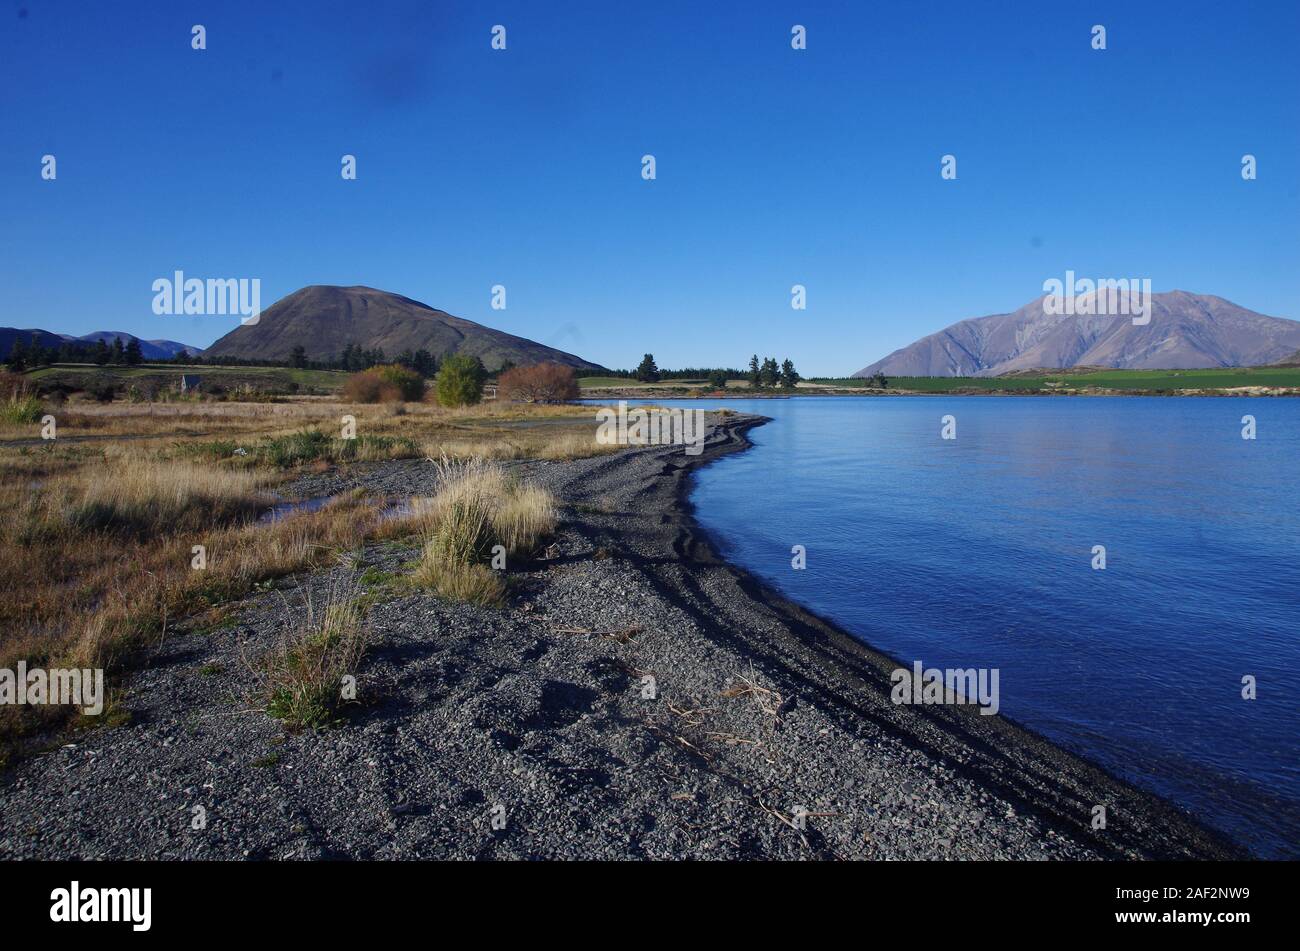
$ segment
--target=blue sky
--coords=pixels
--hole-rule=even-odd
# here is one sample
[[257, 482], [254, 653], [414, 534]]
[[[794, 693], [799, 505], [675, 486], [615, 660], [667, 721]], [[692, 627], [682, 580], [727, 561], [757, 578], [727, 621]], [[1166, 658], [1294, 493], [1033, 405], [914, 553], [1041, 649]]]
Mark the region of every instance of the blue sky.
[[[166, 2], [126, 4], [0, 0], [0, 324], [80, 334], [106, 328], [206, 345], [236, 325], [234, 318], [154, 316], [151, 283], [181, 268], [190, 277], [260, 277], [264, 305], [308, 283], [368, 284], [622, 368], [651, 350], [662, 366], [742, 364], [752, 352], [792, 358], [804, 374], [845, 374], [958, 319], [1014, 309], [1036, 296], [1049, 276], [1151, 277], [1155, 288], [1214, 293], [1263, 313], [1300, 319], [1300, 4], [1191, 2], [601, 3]], [[1257, 155], [1259, 180], [1241, 180], [1242, 154]], [[808, 310], [790, 309], [790, 286], [807, 286]], [[41, 155], [57, 156], [57, 181], [40, 179]], [[357, 155], [358, 180], [340, 178], [342, 154]], [[957, 156], [957, 181], [940, 179], [941, 155]], [[790, 27], [807, 26], [808, 50], [790, 49]], [[493, 24], [507, 26], [507, 51], [489, 48]], [[656, 155], [658, 180], [642, 181], [640, 157]], [[190, 49], [191, 25], [206, 25], [207, 50]], [[507, 310], [490, 309], [490, 287], [507, 286]], [[1092, 25], [1107, 26], [1107, 50], [1090, 49]]]

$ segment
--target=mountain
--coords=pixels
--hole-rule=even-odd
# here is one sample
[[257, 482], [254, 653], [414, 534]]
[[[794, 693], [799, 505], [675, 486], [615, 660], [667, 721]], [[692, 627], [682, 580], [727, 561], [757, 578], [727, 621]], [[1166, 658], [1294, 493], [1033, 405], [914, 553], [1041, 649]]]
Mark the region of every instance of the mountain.
[[901, 349], [853, 374], [860, 378], [880, 372], [888, 376], [992, 376], [1034, 368], [1060, 369], [1083, 365], [1129, 369], [1180, 369], [1262, 365], [1286, 358], [1300, 349], [1300, 322], [1258, 314], [1219, 297], [1175, 291], [1151, 295], [1150, 323], [1135, 327], [1130, 316], [1073, 316], [1045, 314], [1043, 298], [1035, 299], [1014, 312], [964, 320]]
[[[47, 349], [56, 349], [65, 344], [93, 346], [97, 340], [103, 339], [110, 347], [115, 336], [122, 338], [124, 347], [132, 339], [139, 339], [126, 332], [98, 331], [78, 337], [36, 329], [24, 329], [0, 327], [0, 359], [8, 358], [15, 340], [21, 340], [24, 346], [30, 345], [33, 333], [37, 336], [40, 347]], [[145, 360], [168, 360], [181, 351], [201, 352], [199, 348], [168, 340], [141, 340], [141, 351]]]
[[238, 326], [206, 350], [204, 356], [286, 360], [295, 346], [303, 346], [309, 359], [327, 359], [341, 354], [352, 343], [368, 350], [378, 348], [391, 358], [406, 350], [426, 350], [440, 358], [451, 353], [477, 355], [491, 371], [509, 360], [518, 365], [554, 362], [584, 370], [600, 370], [599, 366], [574, 355], [445, 313], [406, 297], [363, 286], [346, 287], [319, 285], [305, 287], [279, 300], [261, 313], [258, 323]]
[[183, 351], [200, 352], [200, 348], [177, 342], [163, 339], [145, 340], [125, 332], [97, 331], [78, 337], [67, 337], [69, 341], [93, 344], [101, 339], [111, 347], [114, 338], [121, 337], [124, 347], [132, 339], [139, 339], [143, 357], [147, 360], [168, 360]]
[[57, 348], [69, 340], [65, 336], [38, 329], [22, 329], [6, 327], [0, 327], [0, 360], [7, 359], [12, 351], [15, 340], [21, 340], [24, 347], [29, 346], [34, 333], [37, 337], [38, 341], [42, 348]]

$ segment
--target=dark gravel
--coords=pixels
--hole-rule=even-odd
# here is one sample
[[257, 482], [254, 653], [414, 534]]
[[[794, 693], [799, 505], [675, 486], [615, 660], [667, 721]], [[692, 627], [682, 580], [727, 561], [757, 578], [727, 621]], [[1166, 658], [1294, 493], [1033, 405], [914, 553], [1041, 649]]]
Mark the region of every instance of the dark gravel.
[[[511, 463], [521, 476], [547, 485], [565, 504], [563, 526], [542, 560], [511, 572], [511, 606], [501, 611], [457, 604], [398, 587], [380, 587], [370, 616], [376, 642], [359, 675], [361, 702], [340, 728], [291, 735], [261, 711], [247, 661], [275, 644], [279, 626], [302, 611], [303, 592], [321, 593], [333, 575], [375, 568], [403, 574], [414, 544], [374, 545], [346, 566], [293, 580], [246, 602], [235, 627], [171, 637], [130, 681], [130, 724], [97, 730], [9, 769], [0, 781], [0, 858], [877, 858], [1221, 858], [1240, 853], [1172, 807], [998, 717], [982, 717], [963, 707], [898, 707], [888, 700], [888, 672], [898, 666], [718, 559], [684, 501], [691, 466], [748, 446], [743, 432], [764, 419], [734, 415], [717, 425], [702, 458], [659, 447], [574, 462]], [[428, 494], [434, 487], [433, 465], [402, 460], [305, 478], [295, 495], [325, 495], [359, 484], [385, 496]], [[1107, 805], [1108, 828], [1090, 829], [1093, 805]], [[655, 677], [656, 698], [643, 699], [644, 676]], [[196, 806], [205, 811], [206, 829], [191, 828]], [[740, 693], [744, 679], [770, 693]]]

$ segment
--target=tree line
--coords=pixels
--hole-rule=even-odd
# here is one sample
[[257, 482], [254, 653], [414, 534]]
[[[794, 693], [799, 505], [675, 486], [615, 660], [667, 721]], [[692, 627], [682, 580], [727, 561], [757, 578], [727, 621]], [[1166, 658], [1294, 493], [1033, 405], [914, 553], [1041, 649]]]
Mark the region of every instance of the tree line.
[[65, 342], [56, 347], [45, 347], [40, 344], [39, 335], [33, 334], [29, 343], [25, 343], [21, 337], [15, 339], [5, 365], [16, 372], [59, 363], [79, 362], [94, 363], [98, 365], [138, 365], [144, 361], [139, 339], [132, 338], [124, 344], [122, 337], [115, 337], [110, 347], [102, 338], [94, 342]]
[[728, 379], [744, 378], [752, 389], [772, 388], [793, 389], [801, 379], [791, 360], [787, 358], [779, 364], [773, 356], [760, 361], [756, 354], [751, 357], [747, 373], [734, 368], [690, 368], [675, 370], [659, 370], [652, 354], [646, 353], [636, 369], [630, 371], [622, 370], [609, 371], [610, 376], [634, 379], [640, 382], [657, 382], [676, 379], [706, 379], [711, 387], [718, 389], [726, 388]]

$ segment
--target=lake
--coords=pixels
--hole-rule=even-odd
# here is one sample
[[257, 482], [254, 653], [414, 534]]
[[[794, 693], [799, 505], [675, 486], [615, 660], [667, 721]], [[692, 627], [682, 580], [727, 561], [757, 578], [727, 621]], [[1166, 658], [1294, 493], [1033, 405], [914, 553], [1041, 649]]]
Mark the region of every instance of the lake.
[[[1266, 857], [1300, 857], [1300, 508], [1295, 481], [1300, 454], [1300, 400], [1259, 398], [1023, 397], [831, 397], [717, 402], [775, 420], [750, 432], [754, 449], [721, 459], [696, 475], [697, 517], [730, 559], [905, 665], [999, 669], [1001, 713], [1180, 805]], [[1243, 415], [1256, 418], [1257, 439], [1242, 439]], [[955, 416], [956, 439], [941, 439], [943, 416]], [[791, 568], [794, 545], [806, 548], [806, 569]], [[1255, 677], [1257, 700], [1243, 699], [1243, 677]], [[1105, 546], [1105, 569], [1094, 569], [1094, 546]], [[707, 401], [665, 400], [657, 405], [709, 406]]]

